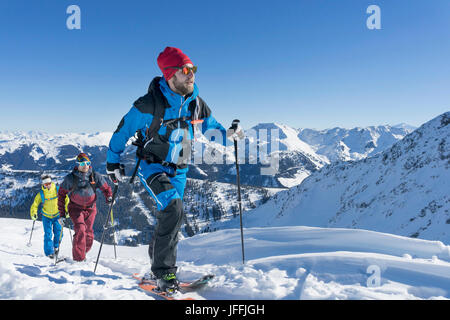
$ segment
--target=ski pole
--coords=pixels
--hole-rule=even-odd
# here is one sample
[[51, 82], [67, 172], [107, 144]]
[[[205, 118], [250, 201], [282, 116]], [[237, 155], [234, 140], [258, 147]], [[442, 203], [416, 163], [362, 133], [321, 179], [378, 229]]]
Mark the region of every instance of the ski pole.
[[110, 205], [108, 214], [105, 220], [104, 226], [103, 227], [103, 231], [101, 239], [101, 242], [97, 258], [94, 270], [94, 274], [95, 273], [99, 259], [103, 244], [104, 240], [105, 232], [108, 227], [109, 218], [111, 217], [111, 213], [112, 209], [114, 203], [118, 188], [118, 180], [116, 185], [115, 183], [115, 185], [113, 191], [112, 200]]
[[72, 246], [73, 246], [73, 242], [72, 235], [70, 227], [70, 224], [68, 228], [69, 230], [69, 234]]
[[[140, 130], [137, 130], [135, 134], [135, 141], [131, 143], [136, 146], [137, 146], [138, 149], [143, 147], [144, 145], [144, 138]], [[135, 167], [132, 175], [129, 182], [132, 185], [137, 174], [141, 161], [141, 157], [138, 157], [138, 160]]]
[[[234, 148], [236, 168], [236, 173], [238, 192], [238, 200], [240, 216], [240, 224], [241, 240], [242, 254], [242, 258], [243, 264], [245, 264], [244, 243], [243, 229], [242, 210], [241, 198], [240, 179], [239, 169], [238, 158], [238, 152], [237, 139], [234, 139]], [[233, 120], [231, 128], [235, 130], [236, 130], [238, 125], [240, 121], [236, 119], [234, 120]]]
[[114, 239], [114, 251], [115, 259], [117, 259], [116, 244], [116, 236], [114, 231], [113, 235]]
[[[63, 236], [63, 231], [65, 223], [65, 217], [64, 220], [62, 221], [64, 221], [61, 225], [61, 232], [60, 234], [58, 248], [61, 248], [61, 243]], [[59, 250], [58, 250], [55, 255], [55, 261], [54, 266], [55, 264], [55, 267], [58, 262], [58, 260]]]
[[27, 244], [28, 248], [29, 247], [32, 245], [31, 242], [33, 232], [35, 224], [35, 221], [37, 220], [33, 220], [32, 228], [30, 236], [29, 241]]
[[133, 183], [139, 167], [140, 166], [141, 158], [139, 158], [137, 162], [134, 170], [129, 182], [131, 184]]
[[116, 244], [116, 231], [114, 226], [113, 211], [112, 209], [111, 211], [111, 226], [113, 230], [113, 239], [114, 251], [115, 259], [117, 259]]

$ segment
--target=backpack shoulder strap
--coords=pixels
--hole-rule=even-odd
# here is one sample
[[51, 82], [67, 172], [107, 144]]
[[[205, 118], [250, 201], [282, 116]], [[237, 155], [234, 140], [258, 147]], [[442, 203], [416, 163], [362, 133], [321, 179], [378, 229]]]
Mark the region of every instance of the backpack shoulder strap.
[[152, 140], [155, 135], [159, 130], [164, 121], [165, 109], [164, 105], [159, 104], [155, 104], [152, 121], [150, 125], [147, 129], [146, 136], [150, 140]]
[[94, 194], [96, 193], [97, 185], [95, 178], [95, 173], [93, 167], [92, 170], [91, 174], [89, 178], [90, 185], [92, 188], [94, 192]]
[[199, 96], [197, 96], [196, 99], [191, 101], [188, 107], [189, 112], [190, 111], [191, 115], [189, 120], [195, 121], [200, 120], [206, 119], [207, 118], [211, 115], [211, 111], [210, 109], [204, 100]]
[[145, 131], [146, 138], [150, 141], [159, 130], [163, 122], [164, 117], [166, 108], [170, 107], [170, 106], [167, 100], [164, 96], [160, 89], [159, 84], [161, 77], [155, 77], [149, 86], [148, 93], [144, 96], [135, 101], [133, 105], [142, 113], [147, 113], [152, 114], [153, 118], [150, 126], [146, 128], [146, 133]]
[[72, 187], [69, 192], [70, 192], [71, 195], [78, 187], [78, 179], [74, 174], [72, 170], [71, 174], [72, 178]]
[[41, 189], [40, 191], [41, 203], [44, 204], [46, 199], [45, 198], [43, 190]]

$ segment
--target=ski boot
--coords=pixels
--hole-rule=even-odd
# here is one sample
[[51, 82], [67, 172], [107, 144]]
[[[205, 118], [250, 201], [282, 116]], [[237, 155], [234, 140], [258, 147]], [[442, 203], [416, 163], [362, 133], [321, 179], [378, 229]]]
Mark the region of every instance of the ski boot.
[[169, 295], [171, 295], [175, 293], [179, 290], [179, 282], [176, 277], [177, 276], [173, 273], [170, 273], [166, 274], [162, 277], [157, 279], [156, 282], [157, 286], [157, 290], [161, 292], [165, 292]]

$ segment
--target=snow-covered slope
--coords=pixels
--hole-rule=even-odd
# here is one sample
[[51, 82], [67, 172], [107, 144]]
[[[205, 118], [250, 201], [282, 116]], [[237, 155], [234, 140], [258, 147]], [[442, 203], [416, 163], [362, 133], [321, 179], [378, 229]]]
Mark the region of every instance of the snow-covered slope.
[[[292, 227], [250, 228], [244, 230], [246, 254], [246, 265], [241, 264], [240, 235], [239, 229], [230, 229], [196, 236], [181, 240], [179, 247], [178, 276], [182, 279], [194, 279], [203, 274], [212, 273], [217, 275], [208, 288], [188, 295], [197, 299], [403, 299], [450, 299], [450, 247], [439, 242], [414, 239], [362, 230]], [[143, 273], [149, 270], [147, 246], [131, 247], [117, 246], [118, 257], [115, 261], [112, 245], [104, 245], [97, 272], [93, 273], [99, 243], [95, 241], [92, 250], [88, 253], [86, 262], [78, 263], [70, 260], [71, 246], [67, 228], [61, 246], [61, 254], [70, 256], [67, 261], [54, 266], [51, 260], [43, 256], [42, 242], [43, 238], [42, 223], [36, 223], [31, 247], [27, 247], [31, 229], [31, 221], [0, 218], [0, 299], [155, 299], [150, 295], [139, 290], [136, 282], [130, 275], [136, 272]]]
[[259, 225], [263, 220], [267, 226], [294, 225], [303, 225], [325, 227], [342, 227], [366, 229], [428, 239], [440, 240], [450, 244], [450, 124], [450, 111], [426, 123], [387, 150], [373, 157], [358, 161], [333, 163], [312, 174], [300, 185], [278, 194], [264, 205], [248, 213], [247, 218], [247, 226]]

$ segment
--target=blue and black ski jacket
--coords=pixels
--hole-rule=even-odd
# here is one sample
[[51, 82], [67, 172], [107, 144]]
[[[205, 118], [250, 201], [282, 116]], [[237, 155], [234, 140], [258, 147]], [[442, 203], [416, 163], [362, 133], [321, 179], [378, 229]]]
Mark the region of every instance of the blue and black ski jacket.
[[[163, 107], [164, 121], [150, 143], [151, 151], [160, 159], [177, 166], [178, 174], [188, 172], [187, 164], [190, 159], [191, 144], [194, 134], [193, 126], [197, 126], [203, 134], [208, 130], [213, 129], [220, 130], [223, 138], [222, 144], [226, 145], [226, 130], [211, 114], [211, 110], [198, 94], [198, 88], [195, 83], [193, 93], [184, 97], [172, 91], [163, 77], [155, 77], [149, 86], [148, 93], [135, 101], [132, 107], [120, 122], [110, 141], [107, 156], [107, 163], [120, 163], [120, 156], [123, 152], [127, 142], [139, 129], [145, 138], [157, 109]], [[140, 167], [145, 166], [146, 177], [155, 172], [168, 170], [157, 163], [152, 163], [150, 171], [147, 164], [143, 161]], [[197, 120], [203, 120], [199, 125]]]

